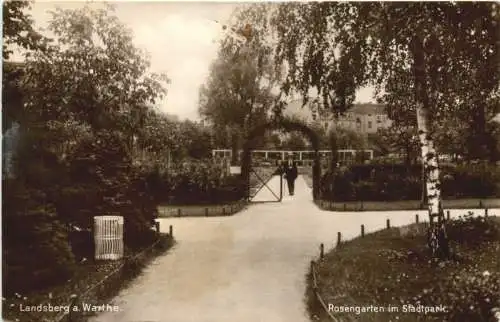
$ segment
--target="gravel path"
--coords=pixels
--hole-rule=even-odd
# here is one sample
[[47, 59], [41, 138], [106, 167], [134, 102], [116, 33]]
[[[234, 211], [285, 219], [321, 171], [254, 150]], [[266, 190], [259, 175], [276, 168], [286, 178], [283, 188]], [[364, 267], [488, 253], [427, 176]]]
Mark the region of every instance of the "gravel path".
[[[121, 292], [112, 302], [120, 307], [120, 312], [105, 312], [90, 321], [143, 322], [149, 321], [180, 322], [304, 322], [309, 321], [304, 302], [305, 278], [310, 260], [317, 256], [319, 243], [325, 243], [326, 251], [334, 245], [338, 231], [342, 232], [344, 239], [359, 236], [360, 225], [364, 224], [367, 233], [385, 227], [387, 217], [393, 225], [403, 225], [414, 221], [416, 212], [425, 219], [425, 211], [411, 211], [334, 213], [319, 210], [312, 202], [312, 193], [300, 176], [296, 183], [296, 195], [290, 198], [284, 188], [284, 202], [255, 204], [239, 214], [229, 217], [166, 218], [161, 220], [161, 230], [167, 230], [169, 225], [173, 225], [175, 238], [179, 243], [167, 254], [158, 258], [126, 289]], [[271, 200], [269, 191], [263, 189], [259, 200]], [[279, 177], [269, 183], [275, 187], [279, 187]], [[455, 210], [451, 216], [464, 212]]]

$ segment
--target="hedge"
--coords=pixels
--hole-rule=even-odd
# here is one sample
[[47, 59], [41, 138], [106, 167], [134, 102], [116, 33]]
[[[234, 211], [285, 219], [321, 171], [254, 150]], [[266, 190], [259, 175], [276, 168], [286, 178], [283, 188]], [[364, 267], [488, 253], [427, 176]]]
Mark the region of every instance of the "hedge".
[[173, 204], [216, 204], [234, 202], [242, 199], [245, 195], [246, 185], [240, 175], [225, 175], [224, 170], [221, 165], [215, 163], [210, 160], [204, 161], [198, 161], [193, 160], [176, 164], [169, 169], [164, 173], [158, 175], [154, 180], [154, 193], [160, 203]]
[[[354, 165], [348, 168], [343, 168], [333, 172], [326, 173], [321, 180], [321, 195], [323, 200], [338, 201], [386, 201], [409, 200], [421, 200], [422, 184], [421, 178], [422, 170], [421, 165], [414, 165], [410, 167], [400, 164], [387, 165], [383, 164], [365, 164], [363, 165]], [[477, 198], [500, 197], [500, 167], [492, 165], [476, 165], [472, 166], [462, 165], [446, 165], [441, 167], [441, 184], [442, 196], [447, 199], [460, 198]]]

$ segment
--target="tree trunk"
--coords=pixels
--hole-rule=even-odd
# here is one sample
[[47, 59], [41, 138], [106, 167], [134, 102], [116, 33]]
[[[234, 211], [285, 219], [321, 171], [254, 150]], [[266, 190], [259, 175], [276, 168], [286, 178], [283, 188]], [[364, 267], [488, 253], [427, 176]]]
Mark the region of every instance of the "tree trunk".
[[437, 153], [435, 149], [433, 141], [429, 134], [429, 129], [428, 122], [429, 118], [428, 113], [424, 108], [420, 107], [417, 110], [417, 119], [420, 143], [421, 143], [421, 153], [425, 174], [425, 181], [430, 218], [431, 222], [432, 222], [434, 218], [439, 216], [441, 204], [441, 193], [439, 187], [439, 173]]
[[422, 164], [421, 181], [421, 207], [423, 210], [423, 206], [427, 204], [427, 200], [426, 195], [427, 197], [426, 190], [426, 183], [425, 168], [422, 160]]
[[427, 83], [424, 44], [418, 35], [420, 31], [416, 31], [417, 35], [412, 40], [411, 52], [414, 60], [413, 65], [415, 88], [415, 96], [418, 132], [421, 148], [422, 162], [426, 177], [425, 181], [430, 224], [428, 235], [428, 244], [434, 257], [449, 257], [449, 252], [448, 243], [444, 223], [444, 214], [441, 202], [441, 195], [439, 179], [439, 171], [437, 153], [432, 139], [430, 135], [430, 109], [429, 94], [427, 90]]

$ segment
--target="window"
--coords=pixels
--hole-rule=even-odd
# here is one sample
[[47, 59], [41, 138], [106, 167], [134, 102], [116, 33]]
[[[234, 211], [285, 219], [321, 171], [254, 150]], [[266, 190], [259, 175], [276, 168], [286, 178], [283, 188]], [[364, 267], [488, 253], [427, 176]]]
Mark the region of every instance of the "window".
[[368, 128], [371, 129], [372, 127], [372, 122], [370, 121], [368, 121]]
[[377, 123], [382, 123], [382, 115], [377, 115], [376, 119], [377, 117]]

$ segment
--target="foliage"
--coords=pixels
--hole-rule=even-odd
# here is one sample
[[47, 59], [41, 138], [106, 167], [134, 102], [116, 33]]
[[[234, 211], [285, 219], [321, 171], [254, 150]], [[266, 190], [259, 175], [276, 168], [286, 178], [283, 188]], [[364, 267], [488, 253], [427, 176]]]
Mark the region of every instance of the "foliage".
[[256, 126], [266, 122], [272, 109], [275, 97], [272, 93], [272, 88], [276, 85], [277, 78], [273, 65], [272, 48], [266, 40], [269, 29], [269, 24], [266, 6], [261, 4], [256, 4], [248, 6], [241, 6], [236, 10], [234, 23], [229, 29], [240, 30], [246, 28], [242, 26], [251, 26], [251, 35], [248, 35], [246, 43], [243, 45], [230, 34], [221, 41], [217, 58], [212, 64], [207, 82], [200, 90], [199, 111], [201, 115], [213, 125], [216, 131], [225, 132], [229, 131], [233, 153], [241, 147], [244, 139], [249, 130]]
[[356, 149], [354, 150], [365, 149], [367, 146], [367, 141], [365, 137], [361, 134], [353, 130], [339, 127], [339, 128], [332, 129], [329, 133], [329, 141], [331, 145], [334, 139], [336, 146], [340, 149]]
[[3, 270], [3, 277], [4, 283], [3, 292], [7, 294], [34, 289], [39, 289], [57, 283], [63, 283], [71, 276], [75, 264], [73, 255], [67, 241], [67, 234], [65, 228], [57, 218], [57, 214], [53, 204], [47, 202], [48, 196], [41, 190], [30, 188], [26, 183], [13, 179], [3, 180], [3, 221], [2, 225], [3, 247], [3, 259], [5, 264]]
[[[384, 90], [383, 99], [390, 107], [411, 110], [414, 106], [414, 80], [412, 76], [412, 57], [410, 53], [418, 36], [426, 37], [424, 46], [426, 71], [429, 75], [427, 86], [429, 106], [436, 120], [441, 120], [445, 112], [467, 111], [479, 105], [467, 105], [477, 100], [484, 102], [498, 87], [499, 73], [490, 74], [486, 71], [495, 70], [497, 47], [499, 8], [495, 3], [389, 3], [318, 3], [298, 4], [282, 4], [274, 19], [278, 33], [279, 45], [277, 50], [279, 62], [286, 61], [289, 66], [285, 87], [299, 88], [306, 99], [308, 86], [315, 87], [325, 99], [323, 103], [337, 111], [345, 110], [353, 100], [355, 89], [369, 83], [374, 83]], [[400, 116], [412, 116], [416, 113], [406, 113]]]
[[282, 149], [293, 150], [302, 150], [306, 149], [306, 142], [305, 142], [302, 134], [297, 132], [292, 132], [284, 141], [281, 145]]
[[[321, 179], [322, 193], [323, 199], [335, 201], [351, 201], [355, 200], [372, 201], [420, 200], [422, 191], [421, 172], [421, 165], [407, 166], [403, 164], [369, 164], [367, 165], [356, 165], [333, 172], [326, 173]], [[444, 198], [473, 198], [496, 197], [500, 196], [500, 170], [495, 166], [484, 165], [473, 168], [465, 165], [459, 166], [443, 166], [441, 176], [441, 180]]]
[[244, 196], [246, 186], [239, 176], [225, 176], [225, 170], [222, 164], [207, 160], [187, 160], [173, 165], [162, 175], [158, 186], [159, 192], [158, 194], [161, 202], [172, 204], [217, 204], [231, 202], [241, 200]]
[[381, 155], [392, 153], [405, 155], [406, 164], [409, 164], [417, 159], [419, 155], [420, 149], [419, 143], [417, 135], [417, 130], [415, 126], [398, 126], [394, 124], [392, 126], [386, 129], [378, 129], [377, 133], [371, 136], [370, 140], [375, 143], [375, 148]]
[[3, 1], [3, 26], [3, 61], [8, 60], [13, 52], [12, 46], [22, 47], [21, 48], [33, 50], [38, 49], [43, 49], [48, 39], [47, 39], [33, 28], [33, 21], [31, 15], [26, 13], [26, 10], [31, 8], [31, 1], [23, 1], [25, 0], [13, 1]]

